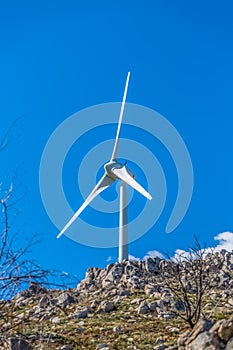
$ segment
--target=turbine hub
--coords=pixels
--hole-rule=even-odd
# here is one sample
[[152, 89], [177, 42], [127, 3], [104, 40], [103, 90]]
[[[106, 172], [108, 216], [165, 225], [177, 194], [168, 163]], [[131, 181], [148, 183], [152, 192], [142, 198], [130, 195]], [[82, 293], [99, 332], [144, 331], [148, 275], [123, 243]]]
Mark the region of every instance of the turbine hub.
[[107, 174], [112, 178], [116, 179], [116, 177], [114, 173], [113, 174], [112, 170], [117, 168], [119, 169], [123, 167], [124, 166], [120, 163], [114, 160], [109, 162], [104, 165], [104, 168]]
[[104, 165], [104, 168], [106, 172], [108, 175], [109, 176], [114, 179], [119, 178], [114, 174], [113, 170], [116, 169], [120, 169], [124, 167], [126, 167], [127, 171], [131, 177], [135, 179], [136, 177], [134, 173], [127, 167], [126, 166], [126, 162], [123, 164], [119, 162], [115, 161], [117, 160], [112, 160]]

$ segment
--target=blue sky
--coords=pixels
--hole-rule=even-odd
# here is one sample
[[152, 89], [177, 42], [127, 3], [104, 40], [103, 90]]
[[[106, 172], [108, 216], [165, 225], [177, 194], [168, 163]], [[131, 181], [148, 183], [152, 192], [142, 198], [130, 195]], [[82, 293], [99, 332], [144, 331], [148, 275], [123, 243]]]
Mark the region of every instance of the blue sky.
[[[151, 250], [163, 251], [187, 248], [192, 241], [193, 234], [197, 234], [208, 245], [216, 245], [214, 238], [221, 232], [233, 230], [233, 199], [232, 131], [233, 125], [232, 116], [233, 46], [232, 42], [233, 28], [233, 6], [231, 1], [131, 1], [42, 1], [0, 2], [0, 43], [1, 47], [0, 66], [1, 135], [19, 115], [27, 114], [17, 127], [4, 156], [2, 155], [1, 173], [6, 182], [16, 170], [18, 178], [22, 178], [27, 189], [26, 197], [19, 203], [20, 214], [14, 224], [14, 230], [20, 227], [28, 238], [35, 233], [40, 234], [41, 242], [33, 251], [33, 255], [45, 268], [58, 269], [77, 274], [81, 279], [89, 266], [105, 266], [107, 258], [117, 261], [117, 249], [97, 249], [78, 244], [65, 237], [56, 241], [58, 230], [51, 222], [43, 206], [39, 188], [39, 168], [41, 156], [47, 140], [58, 125], [71, 115], [83, 109], [97, 104], [121, 101], [127, 72], [132, 71], [127, 101], [154, 109], [168, 119], [181, 135], [189, 151], [193, 165], [195, 182], [191, 205], [183, 221], [172, 234], [165, 234], [165, 228], [175, 199], [177, 188], [176, 174], [169, 165], [169, 160], [162, 148], [156, 147], [152, 150], [163, 164], [167, 179], [169, 191], [165, 208], [156, 225], [140, 239], [130, 245], [130, 254], [142, 258]], [[67, 173], [73, 178], [77, 160], [74, 150], [69, 156]], [[103, 140], [108, 138], [103, 129], [101, 136]], [[75, 198], [71, 198], [72, 205], [76, 208]], [[85, 148], [88, 144], [88, 137], [85, 142]]]

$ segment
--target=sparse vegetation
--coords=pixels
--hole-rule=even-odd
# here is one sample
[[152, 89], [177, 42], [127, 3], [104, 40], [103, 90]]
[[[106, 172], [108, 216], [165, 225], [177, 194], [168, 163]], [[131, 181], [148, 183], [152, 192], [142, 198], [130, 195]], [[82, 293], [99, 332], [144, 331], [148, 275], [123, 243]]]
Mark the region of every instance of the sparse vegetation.
[[[168, 256], [168, 259], [161, 261], [161, 280], [174, 298], [173, 307], [171, 311], [177, 316], [181, 318], [188, 323], [191, 328], [193, 328], [200, 318], [203, 313], [204, 299], [207, 294], [216, 287], [219, 274], [217, 270], [214, 276], [211, 272], [212, 267], [216, 265], [216, 258], [213, 249], [206, 249], [206, 246], [202, 247], [197, 237], [195, 235], [195, 242], [194, 246], [189, 248], [187, 252], [177, 252], [175, 256], [173, 257]], [[224, 261], [223, 256], [218, 262], [219, 271], [223, 264]]]
[[[21, 336], [33, 345], [33, 349], [54, 350], [69, 345], [72, 350], [86, 349], [94, 350], [100, 342], [109, 344], [111, 349], [119, 350], [124, 349], [153, 349], [160, 344], [168, 346], [175, 344], [179, 335], [190, 328], [186, 320], [179, 318], [172, 318], [160, 317], [157, 311], [139, 315], [138, 310], [140, 303], [144, 300], [149, 304], [159, 299], [142, 293], [133, 292], [117, 301], [116, 296], [107, 297], [111, 301], [115, 304], [115, 308], [112, 312], [98, 313], [98, 305], [107, 300], [105, 291], [98, 294], [98, 304], [90, 310], [86, 318], [78, 318], [74, 316], [77, 309], [82, 310], [96, 300], [93, 292], [84, 297], [75, 289], [69, 289], [65, 292], [69, 297], [70, 302], [66, 305], [63, 291], [57, 290], [37, 289], [31, 286], [28, 290], [20, 293], [11, 301], [1, 305], [0, 329], [3, 336]], [[225, 318], [233, 312], [226, 305], [226, 301], [221, 299], [221, 292], [214, 288], [215, 298], [211, 298], [211, 295], [205, 295], [203, 299], [203, 306], [205, 306], [205, 316], [217, 319]], [[11, 307], [11, 319], [15, 327], [9, 327], [4, 317], [8, 313]]]

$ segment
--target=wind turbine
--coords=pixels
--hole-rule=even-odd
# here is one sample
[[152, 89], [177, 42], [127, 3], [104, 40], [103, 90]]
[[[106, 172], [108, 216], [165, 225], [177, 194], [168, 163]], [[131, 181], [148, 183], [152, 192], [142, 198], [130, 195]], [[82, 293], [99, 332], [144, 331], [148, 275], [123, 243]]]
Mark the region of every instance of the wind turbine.
[[60, 232], [56, 238], [60, 238], [63, 234], [71, 225], [82, 212], [90, 203], [96, 196], [113, 184], [116, 180], [120, 180], [120, 195], [119, 218], [119, 263], [128, 258], [128, 211], [127, 188], [127, 184], [133, 188], [150, 200], [152, 199], [151, 195], [135, 180], [135, 176], [131, 170], [124, 164], [120, 163], [117, 159], [118, 155], [118, 147], [123, 116], [127, 93], [130, 74], [128, 71], [123, 98], [121, 106], [118, 125], [115, 142], [111, 158], [109, 162], [104, 165], [105, 172], [103, 176], [97, 184], [81, 206]]

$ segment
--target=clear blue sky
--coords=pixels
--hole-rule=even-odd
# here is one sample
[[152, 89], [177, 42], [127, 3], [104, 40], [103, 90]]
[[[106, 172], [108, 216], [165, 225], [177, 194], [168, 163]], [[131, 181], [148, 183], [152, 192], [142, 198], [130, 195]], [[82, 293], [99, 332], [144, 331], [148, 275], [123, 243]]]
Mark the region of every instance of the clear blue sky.
[[[34, 257], [46, 268], [58, 269], [77, 274], [81, 279], [89, 266], [105, 266], [110, 255], [116, 262], [118, 249], [99, 249], [83, 246], [64, 237], [56, 241], [58, 230], [51, 222], [42, 204], [39, 188], [39, 164], [44, 147], [50, 135], [61, 122], [77, 111], [96, 104], [121, 100], [127, 71], [131, 70], [132, 76], [127, 100], [156, 110], [168, 119], [175, 127], [183, 138], [189, 150], [193, 163], [195, 183], [192, 201], [187, 214], [177, 229], [170, 235], [165, 234], [165, 228], [176, 193], [176, 174], [167, 174], [170, 191], [164, 211], [156, 225], [140, 239], [130, 245], [130, 254], [142, 258], [151, 250], [172, 251], [178, 248], [186, 249], [192, 241], [192, 235], [196, 234], [209, 245], [217, 244], [213, 238], [220, 232], [233, 230], [233, 175], [232, 152], [233, 108], [232, 98], [233, 66], [233, 5], [231, 1], [186, 1], [182, 0], [136, 1], [23, 1], [0, 2], [0, 43], [1, 47], [0, 66], [1, 133], [5, 132], [12, 122], [20, 115], [28, 114], [17, 126], [17, 137], [12, 139], [7, 150], [7, 156], [2, 158], [1, 173], [8, 169], [9, 178], [16, 171], [27, 187], [27, 195], [19, 205], [21, 212], [13, 228], [22, 227], [27, 237], [37, 232], [43, 241], [33, 251]], [[76, 160], [75, 154], [69, 163], [72, 171]], [[159, 159], [162, 164], [167, 159]]]

